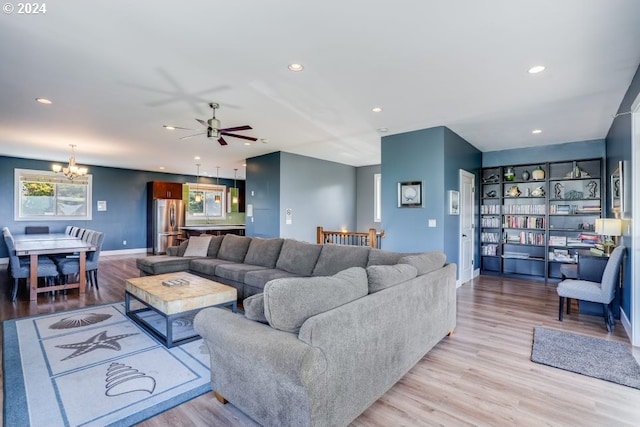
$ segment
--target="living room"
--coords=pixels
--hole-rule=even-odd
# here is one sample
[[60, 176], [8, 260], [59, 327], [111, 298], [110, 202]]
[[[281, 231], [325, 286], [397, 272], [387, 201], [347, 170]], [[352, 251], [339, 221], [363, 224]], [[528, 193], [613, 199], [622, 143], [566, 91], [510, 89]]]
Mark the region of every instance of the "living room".
[[[546, 138], [544, 144], [537, 144], [528, 128], [515, 135], [512, 128], [500, 131], [493, 118], [479, 113], [489, 110], [481, 104], [474, 105], [477, 117], [474, 121], [484, 123], [485, 133], [476, 140], [468, 122], [460, 126], [453, 117], [444, 115], [445, 119], [436, 114], [431, 118], [420, 122], [413, 116], [384, 132], [378, 130], [387, 126], [382, 116], [396, 114], [391, 102], [384, 103], [384, 112], [371, 114], [376, 118], [370, 119], [368, 135], [373, 134], [373, 147], [361, 145], [356, 137], [345, 133], [338, 139], [327, 142], [327, 136], [314, 134], [311, 138], [304, 138], [300, 130], [293, 133], [298, 141], [320, 141], [330, 146], [330, 150], [336, 152], [344, 151], [345, 162], [325, 157], [325, 153], [316, 156], [296, 145], [290, 151], [283, 145], [279, 145], [279, 139], [287, 139], [274, 133], [267, 134], [269, 141], [257, 141], [254, 146], [244, 146], [233, 137], [227, 138], [230, 146], [221, 146], [215, 141], [203, 141], [195, 139], [179, 140], [179, 138], [198, 132], [162, 129], [162, 124], [173, 124], [190, 128], [199, 126], [193, 118], [208, 118], [210, 114], [206, 106], [198, 105], [200, 112], [196, 112], [192, 105], [200, 103], [195, 98], [223, 101], [217, 117], [223, 121], [224, 126], [233, 126], [251, 122], [257, 132], [245, 134], [260, 137], [267, 124], [258, 117], [258, 111], [252, 115], [239, 97], [235, 99], [227, 93], [224, 81], [213, 81], [195, 84], [187, 83], [187, 74], [173, 74], [174, 70], [188, 66], [181, 63], [172, 69], [174, 59], [154, 69], [154, 58], [147, 62], [134, 63], [136, 67], [144, 67], [150, 82], [147, 86], [144, 79], [134, 80], [122, 79], [123, 93], [135, 93], [134, 98], [144, 93], [144, 97], [136, 98], [136, 102], [147, 107], [146, 132], [130, 139], [124, 138], [131, 145], [139, 138], [158, 142], [158, 147], [170, 146], [168, 156], [176, 159], [174, 169], [162, 171], [157, 168], [158, 162], [115, 145], [111, 146], [103, 136], [110, 132], [99, 123], [100, 115], [94, 116], [81, 127], [91, 127], [95, 143], [78, 129], [77, 133], [72, 130], [58, 133], [49, 141], [46, 136], [32, 134], [22, 139], [22, 130], [40, 127], [43, 134], [54, 130], [50, 115], [59, 120], [58, 111], [54, 115], [51, 110], [35, 109], [62, 106], [67, 119], [64, 124], [70, 129], [76, 127], [71, 123], [80, 122], [89, 115], [79, 107], [70, 105], [64, 98], [64, 91], [71, 91], [66, 82], [63, 89], [54, 90], [43, 82], [39, 85], [32, 84], [32, 89], [11, 89], [13, 96], [21, 98], [4, 98], [2, 102], [3, 113], [1, 138], [3, 148], [0, 152], [0, 193], [5, 202], [0, 207], [1, 224], [15, 230], [22, 230], [26, 222], [16, 220], [14, 216], [14, 169], [50, 171], [52, 163], [66, 164], [69, 158], [69, 142], [77, 142], [76, 157], [79, 163], [88, 167], [93, 179], [92, 197], [94, 205], [99, 201], [106, 201], [106, 211], [95, 209], [91, 220], [67, 222], [63, 221], [35, 221], [33, 225], [48, 225], [53, 232], [61, 231], [70, 224], [94, 228], [105, 232], [105, 243], [103, 247], [105, 258], [134, 257], [148, 251], [147, 239], [146, 186], [148, 181], [167, 181], [185, 183], [222, 184], [228, 187], [238, 186], [246, 193], [247, 204], [252, 204], [253, 220], [246, 218], [247, 234], [253, 236], [293, 238], [306, 241], [315, 241], [315, 227], [322, 226], [331, 229], [365, 230], [371, 226], [385, 230], [386, 236], [382, 248], [407, 252], [431, 250], [442, 250], [453, 263], [459, 260], [458, 241], [449, 237], [459, 234], [458, 216], [448, 214], [448, 191], [458, 190], [458, 169], [470, 170], [475, 176], [477, 186], [482, 182], [480, 172], [483, 167], [566, 161], [597, 157], [603, 159], [604, 173], [608, 178], [621, 160], [627, 166], [630, 200], [624, 219], [630, 223], [640, 197], [638, 188], [634, 185], [640, 165], [638, 158], [638, 136], [632, 134], [632, 122], [637, 119], [637, 99], [640, 92], [640, 62], [636, 54], [626, 58], [625, 64], [615, 63], [601, 64], [603, 75], [616, 69], [625, 67], [624, 76], [616, 74], [619, 79], [625, 79], [624, 88], [616, 87], [616, 102], [600, 106], [600, 115], [596, 116], [591, 110], [578, 113], [569, 112], [550, 101], [540, 109], [554, 111], [558, 121], [574, 119], [574, 115], [582, 115], [578, 120], [584, 122], [586, 128], [599, 128], [591, 132], [558, 132], [552, 137], [547, 137], [558, 124], [551, 121], [543, 129], [542, 136]], [[640, 328], [637, 323], [640, 318], [640, 296], [638, 273], [634, 270], [639, 248], [634, 243], [637, 239], [638, 230], [628, 229], [628, 234], [622, 235], [622, 240], [627, 247], [627, 259], [624, 265], [623, 283], [621, 289], [622, 316], [613, 336], [615, 340], [626, 340], [637, 345], [640, 341]], [[34, 65], [35, 56], [19, 53], [30, 47], [32, 42], [43, 38], [37, 33], [29, 43], [17, 44], [21, 49], [3, 48], [9, 69], [3, 78], [4, 87], [14, 87], [8, 82]], [[422, 181], [424, 188], [426, 202], [422, 209], [402, 209], [397, 207], [397, 184], [402, 181]], [[254, 86], [246, 85], [276, 104], [283, 105], [282, 93], [309, 90], [298, 81], [287, 86], [283, 83], [279, 88], [280, 94], [272, 87], [259, 83], [259, 70], [245, 79]], [[290, 103], [283, 108], [289, 111], [279, 126], [286, 130], [287, 124], [302, 119], [321, 129], [328, 123], [312, 116], [299, 105]], [[502, 139], [511, 139], [514, 144], [526, 143], [520, 146], [510, 145], [486, 150], [477, 148], [476, 143], [491, 133], [503, 133]], [[380, 223], [373, 220], [374, 195], [373, 188], [374, 176], [377, 172], [382, 174], [382, 217]], [[16, 22], [17, 15], [4, 17], [13, 21], [6, 29], [8, 40], [16, 40], [20, 31], [25, 30], [26, 24]], [[470, 307], [473, 302], [470, 286], [482, 287], [476, 281], [460, 287], [459, 300], [463, 306]], [[496, 287], [513, 287], [513, 282], [505, 283], [492, 277], [481, 279], [487, 281], [482, 286], [489, 296], [494, 294]], [[571, 329], [579, 332], [582, 324], [592, 333], [602, 327], [599, 320], [582, 319], [572, 324]], [[553, 296], [525, 282], [516, 282], [532, 288], [542, 305], [557, 303]], [[521, 111], [515, 111], [510, 103], [512, 110], [504, 113], [512, 122], [521, 116], [539, 117], [523, 105]], [[8, 316], [36, 314], [28, 308], [28, 302], [21, 301], [18, 308], [8, 309]], [[177, 100], [159, 116], [157, 107], [144, 104], [164, 101], [173, 96]], [[484, 83], [473, 79], [473, 83], [463, 84], [459, 90], [451, 86], [449, 92], [457, 91], [471, 93]], [[342, 104], [334, 105], [328, 115], [338, 122], [336, 114], [352, 110], [344, 99]], [[583, 103], [593, 102], [586, 94], [595, 87], [602, 87], [605, 92], [606, 86], [586, 82], [582, 88]], [[549, 69], [542, 73], [536, 82], [557, 78], [559, 71], [548, 64]], [[318, 74], [313, 74], [313, 63], [305, 63], [306, 69], [296, 76], [304, 78], [320, 79]], [[52, 96], [52, 106], [29, 105], [37, 96]], [[479, 236], [477, 236], [473, 257], [476, 275], [480, 265], [480, 251]], [[376, 162], [364, 160], [363, 165], [351, 160], [360, 154], [368, 160], [371, 150], [379, 152]], [[207, 175], [196, 175], [196, 153], [202, 156], [202, 163], [206, 165]], [[196, 32], [205, 49], [217, 50], [215, 46], [207, 45], [208, 33], [200, 29]], [[105, 52], [112, 61], [119, 61], [120, 55], [115, 49], [105, 48]], [[491, 305], [489, 309], [508, 317], [515, 314]], [[192, 95], [198, 90], [210, 88], [220, 90], [200, 96]], [[109, 86], [116, 78], [102, 76], [97, 82]], [[527, 305], [524, 295], [520, 301], [526, 312], [535, 311], [534, 305]], [[555, 306], [547, 311], [549, 324], [554, 322]], [[441, 95], [431, 99], [438, 99], [443, 108], [450, 108], [445, 98]], [[85, 90], [88, 97], [94, 94], [94, 90], [84, 84], [77, 91]], [[322, 84], [318, 83], [311, 95], [318, 97], [323, 88]], [[463, 354], [464, 348], [456, 348], [456, 358], [474, 357]], [[501, 424], [507, 421], [498, 419], [485, 420], [478, 423]], [[216, 177], [215, 168], [218, 164], [223, 165], [223, 176]], [[6, 248], [0, 246], [0, 259], [7, 261]], [[506, 94], [490, 92], [485, 97], [506, 97]], [[492, 333], [490, 326], [484, 325], [487, 339], [491, 339]], [[509, 321], [496, 316], [490, 320], [499, 324]], [[75, 305], [65, 306], [58, 300], [50, 306], [70, 308]], [[481, 322], [481, 318], [475, 318], [471, 321], [469, 316], [467, 326], [472, 327], [474, 322]], [[360, 424], [374, 424], [367, 414]], [[434, 219], [437, 227], [426, 227], [429, 219]], [[290, 224], [285, 216], [285, 208], [291, 211]], [[67, 40], [67, 34], [58, 29], [61, 40]], [[378, 105], [375, 100], [365, 99], [364, 104]], [[605, 48], [599, 47], [590, 56], [596, 56]], [[233, 168], [239, 169], [238, 180], [234, 179]], [[121, 104], [115, 103], [118, 108], [126, 108], [126, 98]], [[48, 91], [47, 93], [35, 93], [33, 87]], [[193, 145], [196, 141], [208, 145], [204, 148]], [[50, 16], [24, 17], [45, 20]], [[618, 16], [624, 7], [616, 3]], [[615, 43], [616, 39], [608, 39], [601, 44]], [[613, 217], [613, 212], [603, 212], [603, 216]], [[532, 58], [520, 61], [528, 66]], [[460, 104], [465, 102], [464, 97], [453, 102]], [[137, 273], [129, 266], [127, 271], [131, 274]], [[474, 111], [466, 110], [464, 114], [471, 116]], [[54, 72], [60, 80], [65, 80], [58, 72]], [[54, 12], [54, 6], [50, 5], [49, 15]], [[443, 351], [439, 355], [444, 358], [449, 356]], [[99, 106], [93, 106], [89, 110], [100, 110]], [[129, 124], [125, 121], [122, 125], [124, 130]], [[357, 140], [353, 145], [349, 144], [352, 138]], [[603, 186], [608, 186], [608, 180], [603, 180]], [[490, 385], [490, 378], [482, 379]], [[531, 322], [538, 322], [540, 318], [536, 317]], [[283, 58], [285, 71], [287, 58]], [[630, 38], [628, 33], [624, 33], [624, 38]], [[525, 69], [522, 74], [529, 79]], [[160, 90], [155, 93], [145, 89]], [[590, 388], [590, 383], [580, 383]], [[572, 377], [560, 377], [566, 381]], [[421, 97], [430, 97], [427, 92]], [[262, 151], [253, 151], [256, 146]], [[544, 7], [536, 11], [541, 14]], [[11, 69], [12, 61], [17, 65]], [[512, 292], [526, 292], [520, 289]], [[3, 300], [3, 306], [10, 303]], [[463, 368], [462, 362], [456, 368]], [[573, 71], [577, 76], [582, 72]], [[385, 424], [380, 419], [376, 423]], [[143, 49], [142, 41], [138, 48]], [[106, 12], [111, 8], [104, 6]], [[32, 123], [35, 116], [36, 126]], [[153, 151], [147, 146], [148, 153]], [[628, 62], [634, 62], [631, 68]], [[499, 357], [496, 349], [495, 357]]]

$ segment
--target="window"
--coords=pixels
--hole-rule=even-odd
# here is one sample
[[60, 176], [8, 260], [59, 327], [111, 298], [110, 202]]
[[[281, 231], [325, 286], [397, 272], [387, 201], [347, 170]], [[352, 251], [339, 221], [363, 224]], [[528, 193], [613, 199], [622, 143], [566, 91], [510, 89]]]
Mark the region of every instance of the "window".
[[381, 174], [377, 172], [374, 176], [374, 222], [381, 222]]
[[92, 220], [92, 174], [70, 180], [53, 172], [21, 169], [14, 169], [14, 221], [40, 220]]
[[226, 212], [224, 208], [226, 205], [226, 187], [213, 185], [201, 184], [188, 184], [189, 188], [189, 196], [186, 217], [188, 219], [224, 219]]

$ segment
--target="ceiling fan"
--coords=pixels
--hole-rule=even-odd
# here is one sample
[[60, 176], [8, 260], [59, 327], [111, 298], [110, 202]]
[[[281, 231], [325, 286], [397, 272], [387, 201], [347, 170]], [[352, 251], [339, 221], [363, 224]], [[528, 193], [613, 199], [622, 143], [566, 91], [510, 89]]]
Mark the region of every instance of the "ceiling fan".
[[258, 138], [231, 133], [232, 132], [247, 130], [251, 130], [252, 126], [246, 125], [228, 128], [221, 128], [221, 123], [215, 116], [216, 109], [219, 108], [219, 104], [212, 102], [208, 104], [213, 111], [213, 115], [212, 118], [206, 121], [196, 118], [196, 120], [208, 130], [195, 134], [179, 138], [182, 139], [187, 139], [196, 136], [206, 134], [208, 138], [213, 139], [217, 138], [220, 145], [229, 145], [223, 137], [224, 136], [239, 138], [251, 141], [256, 141]]

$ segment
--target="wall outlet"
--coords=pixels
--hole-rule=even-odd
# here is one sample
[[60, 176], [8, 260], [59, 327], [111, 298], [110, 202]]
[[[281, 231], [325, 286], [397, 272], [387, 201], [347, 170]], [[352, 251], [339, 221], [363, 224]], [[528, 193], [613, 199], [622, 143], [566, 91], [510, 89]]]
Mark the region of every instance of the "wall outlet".
[[127, 245], [127, 241], [125, 240], [124, 239], [122, 243], [125, 247]]
[[428, 227], [432, 228], [435, 227], [436, 227], [436, 219], [429, 219], [428, 222]]

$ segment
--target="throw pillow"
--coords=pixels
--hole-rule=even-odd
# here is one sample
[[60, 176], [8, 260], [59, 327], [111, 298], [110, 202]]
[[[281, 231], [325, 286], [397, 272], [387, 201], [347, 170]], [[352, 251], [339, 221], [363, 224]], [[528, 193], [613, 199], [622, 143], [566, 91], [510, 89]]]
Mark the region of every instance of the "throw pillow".
[[188, 239], [182, 242], [181, 242], [178, 248], [177, 255], [178, 256], [182, 257], [187, 248], [189, 240]]
[[313, 244], [292, 239], [285, 239], [275, 268], [303, 276], [310, 276], [317, 262], [322, 246], [318, 244]]
[[184, 257], [206, 257], [211, 238], [211, 236], [195, 236], [189, 238], [187, 247], [184, 253]]
[[243, 300], [243, 306], [245, 313], [245, 317], [250, 320], [256, 321], [267, 324], [268, 322], [265, 316], [264, 303], [264, 293], [260, 293], [251, 296]]
[[367, 275], [365, 269], [360, 267], [353, 267], [331, 276], [285, 278], [275, 279], [266, 283], [264, 290], [264, 309], [266, 318], [270, 326], [276, 329], [297, 334], [301, 326], [308, 318], [335, 308], [367, 295], [368, 291]]
[[369, 288], [369, 293], [373, 293], [406, 281], [415, 278], [419, 271], [413, 266], [409, 264], [397, 264], [395, 265], [373, 265], [366, 268]]
[[423, 275], [440, 268], [446, 263], [446, 256], [443, 252], [437, 251], [431, 251], [420, 254], [404, 256], [397, 262], [400, 264], [408, 264], [412, 265], [417, 269], [418, 275]]
[[234, 235], [235, 234], [225, 234], [217, 255], [217, 258], [234, 262], [241, 263], [243, 262], [251, 241], [250, 237]]

